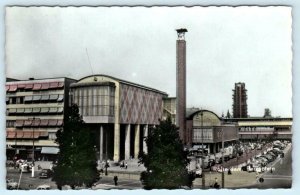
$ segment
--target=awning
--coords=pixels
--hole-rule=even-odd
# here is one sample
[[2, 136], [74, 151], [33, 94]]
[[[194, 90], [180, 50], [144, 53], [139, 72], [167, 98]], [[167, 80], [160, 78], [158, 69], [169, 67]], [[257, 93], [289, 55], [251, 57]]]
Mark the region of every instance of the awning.
[[38, 101], [41, 100], [41, 95], [34, 95], [32, 100], [34, 101]]
[[24, 124], [24, 120], [16, 120], [16, 127], [22, 127]]
[[51, 96], [50, 94], [49, 100], [57, 100], [58, 98], [58, 94], [52, 94]]
[[41, 89], [47, 89], [51, 86], [50, 85], [49, 83], [42, 83]]
[[57, 120], [55, 119], [50, 119], [48, 125], [49, 126], [57, 126]]
[[57, 82], [51, 82], [49, 88], [58, 88], [59, 83]]
[[41, 108], [37, 107], [38, 108], [33, 108], [32, 112], [35, 113], [40, 113]]
[[23, 131], [23, 138], [28, 138], [26, 139], [32, 138], [32, 131]]
[[59, 82], [58, 87], [59, 88], [64, 87], [64, 82]]
[[41, 109], [41, 113], [48, 113], [49, 112], [49, 108], [47, 107], [42, 107]]
[[18, 86], [17, 84], [18, 88], [25, 88], [26, 86], [26, 84], [18, 84]]
[[13, 92], [17, 91], [17, 87], [18, 89], [17, 85], [11, 85], [10, 84], [9, 89], [8, 91]]
[[41, 99], [42, 101], [46, 101], [49, 100], [49, 95], [42, 95]]
[[33, 90], [40, 90], [42, 86], [42, 84], [40, 83], [35, 83], [33, 87]]
[[8, 91], [10, 87], [8, 86], [10, 85], [6, 85], [6, 91]]
[[16, 131], [16, 138], [23, 138], [23, 131]]
[[64, 97], [64, 95], [62, 94], [60, 94], [57, 100], [58, 101], [63, 101]]
[[58, 126], [62, 126], [63, 122], [63, 120], [58, 120], [57, 125]]
[[33, 96], [29, 95], [31, 96], [25, 96], [24, 100], [25, 102], [28, 101], [32, 101], [33, 100]]
[[24, 114], [25, 113], [32, 113], [32, 108], [25, 108]]
[[33, 84], [26, 84], [25, 87], [25, 89], [32, 89], [33, 88]]
[[14, 131], [7, 131], [7, 135], [6, 138], [10, 139], [15, 138], [16, 134], [16, 132]]
[[48, 124], [48, 119], [42, 119], [40, 125], [41, 126], [47, 126]]
[[42, 147], [41, 154], [58, 154], [59, 150], [59, 148], [53, 147]]
[[57, 112], [60, 113], [64, 112], [63, 111], [63, 108], [61, 107], [59, 107]]
[[17, 113], [24, 113], [25, 109], [23, 108], [17, 108], [16, 114]]
[[39, 126], [41, 122], [38, 118], [37, 120], [34, 120], [32, 124], [32, 126]]
[[10, 108], [9, 111], [9, 113], [16, 113], [17, 109], [15, 108]]
[[25, 126], [31, 126], [33, 121], [31, 120], [25, 120], [24, 125]]
[[58, 108], [56, 107], [53, 107], [49, 108], [49, 113], [57, 113]]

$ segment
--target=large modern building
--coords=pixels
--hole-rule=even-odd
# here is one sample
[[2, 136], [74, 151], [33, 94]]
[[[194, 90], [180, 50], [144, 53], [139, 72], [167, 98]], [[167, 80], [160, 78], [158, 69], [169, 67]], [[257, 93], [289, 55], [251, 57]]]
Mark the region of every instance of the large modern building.
[[245, 87], [245, 83], [244, 83], [238, 82], [240, 83], [235, 83], [235, 87], [233, 90], [233, 118], [246, 118], [248, 117], [247, 108], [247, 91]]
[[76, 80], [67, 78], [52, 78], [50, 79], [32, 79], [19, 81], [15, 79], [8, 79], [6, 83], [6, 129], [7, 157], [10, 158], [17, 155], [25, 159], [33, 157], [33, 150], [36, 159], [45, 157], [46, 158], [58, 152], [58, 148], [55, 142], [57, 130], [62, 127], [65, 116], [65, 112], [68, 107], [69, 101], [68, 103], [69, 86]]
[[85, 122], [96, 135], [96, 141], [100, 160], [109, 159], [116, 161], [124, 159], [129, 159], [130, 157], [137, 158], [140, 151], [147, 151], [146, 145], [143, 138], [148, 135], [148, 127], [159, 124], [159, 119], [162, 119], [163, 107], [163, 98], [167, 97], [167, 94], [161, 91], [141, 85], [105, 75], [93, 75], [80, 79], [78, 82], [71, 84], [71, 101], [78, 105], [81, 116], [82, 115]]

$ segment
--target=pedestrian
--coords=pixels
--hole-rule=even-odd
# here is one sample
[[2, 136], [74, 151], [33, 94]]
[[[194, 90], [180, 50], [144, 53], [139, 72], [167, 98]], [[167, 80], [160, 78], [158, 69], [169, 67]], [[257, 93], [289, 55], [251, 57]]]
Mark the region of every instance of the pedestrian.
[[258, 182], [259, 178], [259, 174], [257, 170], [256, 172], [256, 182]]
[[228, 175], [231, 175], [232, 173], [230, 167], [228, 170]]
[[127, 169], [128, 165], [126, 161], [125, 165], [125, 169]]
[[118, 183], [118, 177], [116, 176], [114, 176], [114, 183], [116, 187], [118, 185], [117, 181]]
[[217, 178], [215, 178], [215, 182], [213, 187], [217, 189], [221, 186], [219, 185], [218, 182]]

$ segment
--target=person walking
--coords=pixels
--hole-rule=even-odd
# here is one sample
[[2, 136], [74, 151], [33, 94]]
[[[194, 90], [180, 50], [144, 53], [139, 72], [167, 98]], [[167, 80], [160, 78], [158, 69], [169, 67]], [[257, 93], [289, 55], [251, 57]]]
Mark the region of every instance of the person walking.
[[113, 178], [115, 186], [119, 185], [118, 184], [117, 181], [118, 183], [118, 177], [116, 176], [114, 176], [114, 180]]
[[125, 165], [125, 169], [127, 169], [128, 165], [126, 161]]

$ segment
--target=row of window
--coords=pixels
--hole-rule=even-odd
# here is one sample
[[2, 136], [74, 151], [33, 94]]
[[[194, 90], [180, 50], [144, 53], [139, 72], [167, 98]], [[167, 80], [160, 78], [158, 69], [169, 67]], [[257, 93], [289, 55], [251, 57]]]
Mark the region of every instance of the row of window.
[[213, 138], [213, 136], [212, 129], [199, 129], [194, 129], [193, 138], [193, 140], [199, 141], [200, 140], [201, 142], [202, 136], [202, 130], [203, 130], [203, 139], [208, 140], [212, 140]]
[[19, 128], [22, 127], [51, 127], [62, 126], [63, 124], [63, 120], [59, 119], [28, 119], [26, 120], [16, 120], [15, 125], [15, 127]]
[[47, 83], [36, 83], [18, 84], [6, 85], [6, 91], [9, 92], [20, 92], [24, 91], [41, 90], [45, 90], [52, 89], [63, 88], [64, 86], [64, 82], [51, 82]]
[[6, 97], [6, 104], [20, 104], [37, 103], [49, 103], [54, 102], [52, 103], [58, 102], [62, 102], [64, 99], [64, 95], [62, 94], [53, 94], [49, 95], [34, 95], [26, 96], [10, 97]]
[[61, 107], [37, 107], [33, 108], [11, 108], [7, 109], [7, 115], [20, 115], [29, 114], [27, 115], [36, 114], [62, 114], [63, 112], [63, 108]]
[[113, 116], [114, 114], [114, 106], [79, 106], [79, 111], [82, 116]]

